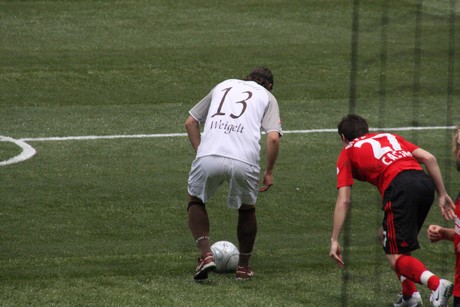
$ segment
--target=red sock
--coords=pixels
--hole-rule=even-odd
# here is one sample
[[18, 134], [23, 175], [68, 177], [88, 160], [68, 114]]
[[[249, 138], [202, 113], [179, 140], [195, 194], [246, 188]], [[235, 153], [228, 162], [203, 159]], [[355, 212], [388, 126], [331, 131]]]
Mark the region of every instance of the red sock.
[[415, 283], [411, 280], [408, 279], [400, 274], [396, 273], [399, 281], [401, 282], [402, 288], [402, 294], [405, 299], [412, 297], [413, 293], [418, 291], [417, 290]]
[[438, 287], [440, 283], [440, 278], [434, 275], [432, 275], [429, 279], [428, 277], [427, 286], [430, 290], [435, 291]]
[[428, 271], [424, 264], [419, 260], [413, 257], [406, 255], [402, 255], [397, 259], [395, 266], [395, 271], [399, 274], [414, 282], [425, 285], [431, 290], [436, 290], [439, 285], [439, 277]]

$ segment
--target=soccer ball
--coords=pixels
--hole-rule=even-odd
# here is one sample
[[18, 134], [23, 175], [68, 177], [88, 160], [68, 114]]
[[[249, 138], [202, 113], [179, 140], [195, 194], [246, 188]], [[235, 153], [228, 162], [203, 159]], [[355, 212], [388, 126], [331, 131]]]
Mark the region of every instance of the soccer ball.
[[218, 241], [211, 246], [211, 250], [213, 254], [215, 263], [216, 263], [216, 268], [215, 272], [222, 273], [236, 271], [238, 265], [239, 257], [239, 251], [237, 247], [232, 243], [228, 241]]

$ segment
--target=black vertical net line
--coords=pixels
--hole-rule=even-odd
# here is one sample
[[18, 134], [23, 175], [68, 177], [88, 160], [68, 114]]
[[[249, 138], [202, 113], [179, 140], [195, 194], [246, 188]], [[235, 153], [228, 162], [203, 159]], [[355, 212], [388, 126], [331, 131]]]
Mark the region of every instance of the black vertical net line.
[[380, 36], [381, 47], [380, 52], [380, 61], [379, 84], [379, 100], [378, 127], [383, 128], [384, 126], [385, 111], [386, 101], [386, 87], [387, 65], [387, 43], [388, 39], [387, 30], [388, 20], [389, 22], [388, 13], [388, 0], [383, 0], [382, 3], [381, 21], [380, 26], [381, 29]]
[[[449, 18], [448, 21], [449, 25], [448, 48], [447, 79], [446, 102], [446, 127], [454, 125], [452, 116], [453, 110], [454, 83], [455, 59], [455, 42], [456, 6], [456, 0], [450, 0]], [[451, 157], [452, 157], [452, 130], [446, 128], [445, 143], [445, 160], [443, 174], [446, 188], [448, 192], [454, 193], [453, 196], [455, 197], [457, 191], [452, 191], [451, 189], [451, 175], [454, 168]], [[442, 257], [443, 261], [442, 269], [443, 268], [442, 274], [447, 274], [451, 267], [450, 262], [450, 257]], [[451, 252], [451, 246], [447, 244], [443, 244], [442, 247], [446, 249], [445, 252], [447, 256]], [[451, 227], [450, 223], [443, 219], [443, 223], [445, 227]], [[456, 125], [460, 125], [460, 123], [456, 123]]]
[[[414, 65], [413, 88], [412, 113], [412, 126], [417, 127], [419, 126], [419, 119], [420, 97], [420, 91], [421, 87], [420, 82], [421, 58], [421, 52], [422, 54], [421, 46], [422, 28], [421, 30], [423, 13], [422, 14], [423, 6], [423, 0], [419, 0], [416, 5], [415, 27], [414, 42]], [[414, 143], [418, 143], [418, 133], [415, 128], [412, 133], [412, 139]]]
[[[359, 28], [359, 0], [353, 0], [352, 16], [351, 57], [350, 79], [349, 90], [349, 113], [354, 113], [356, 109], [356, 94], [358, 65], [358, 50]], [[342, 255], [345, 266], [342, 275], [341, 302], [341, 306], [346, 307], [348, 303], [348, 288], [351, 277], [348, 267], [349, 253], [348, 251], [351, 245], [351, 231], [352, 209], [352, 200], [344, 226], [343, 239], [343, 250]]]
[[[454, 125], [452, 116], [453, 112], [454, 81], [455, 61], [455, 36], [456, 14], [455, 7], [456, 9], [456, 0], [450, 0], [449, 21], [448, 63], [447, 68], [447, 83], [446, 116], [446, 126], [450, 126]], [[446, 185], [450, 183], [451, 159], [446, 159], [445, 170], [446, 181]], [[448, 128], [447, 130], [446, 137], [447, 141], [445, 142], [446, 146], [446, 153], [451, 152], [451, 143], [452, 133]], [[454, 124], [459, 125], [460, 123], [456, 123]]]
[[[448, 56], [447, 79], [447, 90], [446, 113], [446, 126], [450, 126], [454, 125], [452, 116], [453, 112], [454, 81], [455, 75], [454, 76], [455, 66], [455, 38], [456, 16], [456, 0], [450, 0], [449, 23], [449, 37]], [[446, 152], [450, 151], [451, 145], [451, 141], [452, 135], [450, 130], [447, 130]], [[451, 164], [451, 159], [446, 159], [446, 170], [447, 170], [446, 174], [450, 174]], [[451, 176], [446, 175], [448, 180]], [[454, 124], [459, 125], [460, 123], [456, 123]]]
[[[453, 109], [454, 84], [455, 58], [455, 41], [456, 19], [456, 0], [450, 0], [449, 25], [449, 35], [448, 58], [448, 68], [447, 91], [446, 126], [450, 126], [453, 125], [452, 115]], [[449, 133], [449, 140], [451, 137], [450, 130]], [[460, 123], [457, 123], [458, 126]], [[450, 148], [450, 144], [448, 147]]]
[[359, 30], [359, 0], [353, 0], [352, 25], [351, 50], [351, 67], [350, 72], [349, 95], [349, 113], [354, 113], [356, 109], [356, 101], [358, 64], [358, 52]]
[[[389, 5], [387, 0], [383, 0], [381, 10], [380, 33], [380, 60], [379, 83], [379, 100], [378, 123], [378, 127], [383, 129], [385, 127], [384, 123], [386, 100], [386, 83], [387, 61], [388, 52], [387, 47], [388, 36], [387, 35], [387, 28], [389, 20], [388, 13]], [[374, 295], [379, 295], [382, 288], [381, 276], [382, 276], [381, 266], [379, 265], [382, 248], [379, 238], [374, 251], [374, 258], [375, 262], [374, 271]], [[376, 225], [381, 219], [381, 210], [375, 210], [375, 217]], [[383, 201], [380, 196], [376, 196], [376, 203], [379, 204]]]

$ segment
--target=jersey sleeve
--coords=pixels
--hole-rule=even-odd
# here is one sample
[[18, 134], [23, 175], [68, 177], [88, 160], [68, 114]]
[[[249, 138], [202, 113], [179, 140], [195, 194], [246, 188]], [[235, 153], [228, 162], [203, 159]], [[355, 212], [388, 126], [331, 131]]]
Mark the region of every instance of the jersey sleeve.
[[352, 186], [354, 183], [351, 161], [349, 159], [345, 149], [344, 148], [340, 154], [337, 160], [336, 168], [337, 174], [337, 188], [338, 188], [346, 186]]
[[263, 132], [264, 130], [267, 134], [269, 132], [276, 131], [281, 135], [283, 134], [282, 129], [279, 108], [278, 103], [275, 97], [269, 92], [268, 93], [269, 97], [269, 101], [262, 121], [262, 125], [261, 125]]
[[189, 111], [189, 114], [196, 120], [201, 123], [204, 123], [206, 120], [210, 105], [211, 105], [213, 89], [208, 94]]

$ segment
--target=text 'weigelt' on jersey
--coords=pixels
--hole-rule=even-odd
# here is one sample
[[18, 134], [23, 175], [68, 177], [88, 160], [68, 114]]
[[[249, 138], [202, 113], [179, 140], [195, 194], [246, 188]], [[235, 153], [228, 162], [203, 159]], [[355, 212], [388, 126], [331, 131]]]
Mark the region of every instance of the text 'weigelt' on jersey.
[[378, 188], [383, 197], [384, 192], [396, 175], [405, 170], [422, 170], [422, 168], [416, 159], [412, 156], [412, 152], [419, 147], [409, 142], [399, 135], [388, 133], [369, 133], [362, 137], [355, 139], [346, 146], [341, 152], [337, 161], [337, 188], [345, 186], [352, 186], [355, 179], [371, 183]]
[[204, 127], [197, 153], [197, 157], [215, 155], [236, 159], [252, 165], [259, 165], [261, 131], [267, 132], [276, 131], [282, 135], [281, 123], [278, 103], [275, 97], [265, 88], [253, 81], [246, 81], [235, 79], [228, 79], [215, 86], [208, 95], [199, 102], [189, 111], [190, 115], [202, 124], [204, 122]]

